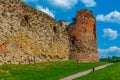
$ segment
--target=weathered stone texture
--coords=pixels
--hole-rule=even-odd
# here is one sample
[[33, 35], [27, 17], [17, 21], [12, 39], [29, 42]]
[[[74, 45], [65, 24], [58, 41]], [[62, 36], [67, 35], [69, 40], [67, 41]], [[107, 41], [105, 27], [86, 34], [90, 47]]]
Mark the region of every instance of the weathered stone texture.
[[68, 59], [69, 55], [69, 46], [68, 35], [66, 31], [65, 32], [66, 26], [67, 25], [61, 25], [57, 22], [51, 17], [40, 11], [38, 11], [28, 6], [19, 0], [0, 0], [0, 64], [12, 64], [10, 63], [17, 64], [21, 63], [25, 64], [37, 62], [47, 61], [66, 60]]
[[98, 60], [97, 47], [96, 37], [95, 26], [95, 19], [92, 13], [86, 10], [82, 10], [77, 12], [76, 18], [73, 19], [74, 23], [70, 25], [70, 28], [67, 28], [68, 24], [66, 21], [61, 21], [57, 22], [51, 17], [44, 13], [40, 11], [38, 11], [28, 6], [19, 0], [0, 0], [0, 64], [26, 64], [38, 62], [49, 61], [67, 60], [70, 58], [68, 57], [73, 58], [83, 62], [100, 61]]
[[93, 12], [91, 12], [87, 10], [81, 10], [77, 12], [76, 18], [73, 18], [73, 23], [68, 27], [70, 27], [69, 30], [70, 40], [69, 38], [71, 45], [70, 43], [71, 47], [70, 52], [71, 52], [70, 54], [70, 58], [76, 59], [77, 60], [81, 62], [94, 62], [99, 61], [98, 54], [97, 42], [96, 35], [96, 28], [95, 30], [96, 26], [96, 21], [92, 13]]

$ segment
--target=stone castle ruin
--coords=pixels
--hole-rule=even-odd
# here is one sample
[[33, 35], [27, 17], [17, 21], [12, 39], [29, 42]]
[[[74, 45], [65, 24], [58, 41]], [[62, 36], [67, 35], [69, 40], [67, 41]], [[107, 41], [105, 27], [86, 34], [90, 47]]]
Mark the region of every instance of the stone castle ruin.
[[37, 63], [47, 61], [60, 61], [67, 60], [71, 58], [76, 59], [83, 62], [89, 62], [98, 61], [97, 45], [96, 41], [95, 24], [95, 20], [91, 12], [84, 10], [78, 11], [77, 14], [76, 18], [74, 18], [74, 22], [68, 28], [68, 23], [65, 21], [61, 21], [57, 22], [56, 20], [44, 13], [40, 11], [38, 11], [32, 8], [19, 0], [0, 0], [0, 64], [22, 64]]
[[73, 18], [73, 22], [69, 27], [71, 28], [69, 28], [70, 44], [70, 58], [72, 58], [82, 62], [88, 62], [88, 61], [92, 62], [99, 61], [98, 54], [97, 42], [96, 35], [96, 21], [92, 13], [93, 12], [91, 12], [87, 10], [81, 10], [77, 12], [76, 18]]

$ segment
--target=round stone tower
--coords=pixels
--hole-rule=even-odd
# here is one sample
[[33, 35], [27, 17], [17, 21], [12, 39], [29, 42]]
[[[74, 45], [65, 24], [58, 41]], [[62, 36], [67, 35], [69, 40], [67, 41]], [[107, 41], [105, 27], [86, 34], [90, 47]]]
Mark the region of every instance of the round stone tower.
[[98, 54], [97, 42], [96, 33], [96, 21], [91, 11], [89, 11], [85, 9], [83, 10], [77, 11], [76, 18], [73, 18], [73, 22], [69, 27], [69, 31], [71, 47], [70, 52], [71, 52], [70, 54], [70, 58], [75, 59], [81, 62], [95, 62], [99, 61]]

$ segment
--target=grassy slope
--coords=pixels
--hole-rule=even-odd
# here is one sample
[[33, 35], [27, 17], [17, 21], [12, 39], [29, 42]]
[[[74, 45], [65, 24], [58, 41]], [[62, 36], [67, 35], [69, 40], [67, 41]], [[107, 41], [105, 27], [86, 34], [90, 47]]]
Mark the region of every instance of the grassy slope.
[[73, 74], [80, 71], [84, 71], [84, 70], [92, 68], [93, 66], [97, 66], [99, 65], [106, 64], [102, 62], [92, 63], [79, 63], [79, 66], [77, 62], [70, 60], [72, 61], [57, 62], [53, 62], [36, 64], [22, 65], [4, 65], [0, 66], [0, 80], [57, 80], [64, 77], [69, 75], [72, 74]]
[[80, 78], [74, 80], [120, 80], [120, 63], [116, 63], [108, 67], [101, 70], [99, 70], [95, 72], [89, 74]]

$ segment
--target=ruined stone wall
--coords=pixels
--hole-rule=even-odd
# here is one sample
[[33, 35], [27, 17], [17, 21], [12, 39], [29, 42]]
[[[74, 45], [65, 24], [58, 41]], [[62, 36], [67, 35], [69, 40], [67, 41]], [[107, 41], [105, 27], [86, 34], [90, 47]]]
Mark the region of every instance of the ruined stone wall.
[[77, 18], [73, 18], [73, 22], [70, 26], [69, 30], [70, 40], [69, 38], [71, 45], [70, 54], [70, 58], [75, 59], [81, 62], [94, 62], [99, 61], [98, 54], [97, 42], [96, 35], [96, 28], [95, 30], [96, 26], [96, 21], [92, 13], [93, 12], [91, 12], [87, 10], [81, 10], [77, 12], [76, 17]]
[[19, 0], [0, 0], [0, 64], [20, 64], [18, 63], [25, 64], [38, 62], [49, 61], [64, 60], [68, 60], [69, 54], [69, 46], [68, 35], [66, 31], [65, 32], [66, 26], [62, 25], [60, 25], [51, 17], [40, 11], [38, 11], [28, 6]]

